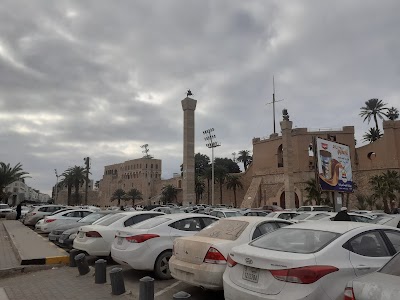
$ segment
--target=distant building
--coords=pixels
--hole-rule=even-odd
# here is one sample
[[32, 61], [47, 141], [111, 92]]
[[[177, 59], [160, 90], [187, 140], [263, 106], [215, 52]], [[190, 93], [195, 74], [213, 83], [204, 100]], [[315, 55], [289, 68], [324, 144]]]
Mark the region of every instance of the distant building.
[[[52, 198], [55, 204], [61, 204], [65, 204], [63, 205], [72, 204], [84, 204], [86, 188], [86, 182], [84, 179], [79, 186], [79, 192], [78, 199], [75, 203], [75, 194], [74, 196], [75, 190], [75, 186], [72, 186], [71, 191], [71, 203], [68, 203], [68, 186], [59, 184], [57, 192], [56, 189], [56, 184], [52, 189]], [[93, 184], [93, 180], [89, 179], [88, 188], [88, 204], [96, 204], [98, 201], [98, 192], [94, 190]]]
[[24, 201], [35, 202], [46, 202], [50, 200], [50, 196], [46, 194], [40, 193], [40, 191], [30, 187], [22, 179], [12, 183], [5, 187], [4, 191], [6, 194], [9, 193], [8, 202], [12, 207]]

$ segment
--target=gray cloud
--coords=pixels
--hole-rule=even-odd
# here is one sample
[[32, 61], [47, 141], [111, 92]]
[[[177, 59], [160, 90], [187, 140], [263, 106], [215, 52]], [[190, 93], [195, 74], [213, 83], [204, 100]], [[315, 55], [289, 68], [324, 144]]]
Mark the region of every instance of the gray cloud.
[[202, 131], [213, 126], [222, 145], [215, 155], [231, 157], [232, 152], [251, 148], [251, 138], [258, 136], [268, 136], [272, 131], [272, 106], [266, 105], [272, 98], [272, 76], [275, 75], [277, 99], [285, 99], [277, 104], [277, 115], [286, 106], [296, 127], [325, 128], [355, 125], [358, 141], [369, 127], [359, 116], [359, 109], [367, 99], [377, 97], [394, 106], [400, 106], [400, 78], [398, 1], [309, 1], [166, 1], [129, 2], [123, 1], [18, 1], [4, 0], [0, 9], [0, 159], [13, 164], [20, 162], [34, 177], [27, 182], [47, 193], [55, 182], [54, 167], [61, 172], [70, 166], [83, 164], [83, 156], [92, 157], [93, 179], [101, 179], [103, 166], [142, 156], [140, 145], [148, 143], [154, 156], [163, 160], [163, 176], [167, 178], [178, 171], [182, 158], [182, 111], [180, 101], [189, 87], [198, 101], [196, 113], [196, 151], [210, 154], [204, 143]]

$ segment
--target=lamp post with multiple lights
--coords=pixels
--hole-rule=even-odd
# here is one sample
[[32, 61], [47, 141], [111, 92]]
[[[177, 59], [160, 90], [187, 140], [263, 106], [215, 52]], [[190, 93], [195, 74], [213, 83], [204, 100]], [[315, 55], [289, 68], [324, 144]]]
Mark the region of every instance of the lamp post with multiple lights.
[[216, 137], [214, 133], [214, 128], [211, 128], [204, 131], [203, 132], [204, 136], [205, 135], [204, 139], [208, 142], [206, 145], [207, 147], [212, 149], [212, 155], [211, 159], [212, 167], [212, 180], [211, 178], [212, 186], [212, 205], [213, 207], [215, 203], [214, 202], [214, 148], [222, 145], [219, 142], [215, 141]]

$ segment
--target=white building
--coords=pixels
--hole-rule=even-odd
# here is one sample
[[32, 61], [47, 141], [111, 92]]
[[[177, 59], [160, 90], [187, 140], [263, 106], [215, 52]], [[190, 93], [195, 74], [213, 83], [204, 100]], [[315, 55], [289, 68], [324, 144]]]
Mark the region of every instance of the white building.
[[5, 187], [4, 191], [6, 194], [9, 193], [8, 202], [9, 205], [14, 206], [24, 201], [47, 202], [50, 198], [50, 196], [46, 194], [40, 193], [40, 191], [30, 187], [22, 180], [20, 180], [12, 183]]

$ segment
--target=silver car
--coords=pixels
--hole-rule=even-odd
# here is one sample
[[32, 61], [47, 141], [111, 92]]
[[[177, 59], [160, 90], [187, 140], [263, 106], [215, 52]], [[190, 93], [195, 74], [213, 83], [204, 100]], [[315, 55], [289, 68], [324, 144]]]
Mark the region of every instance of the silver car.
[[37, 222], [38, 221], [46, 216], [50, 215], [59, 210], [62, 209], [66, 208], [66, 206], [60, 205], [42, 205], [44, 206], [40, 206], [32, 207], [31, 209], [25, 216], [23, 224], [30, 226], [34, 226]]
[[381, 268], [377, 271], [350, 281], [344, 291], [344, 300], [396, 300], [400, 299], [400, 252], [399, 252]]

